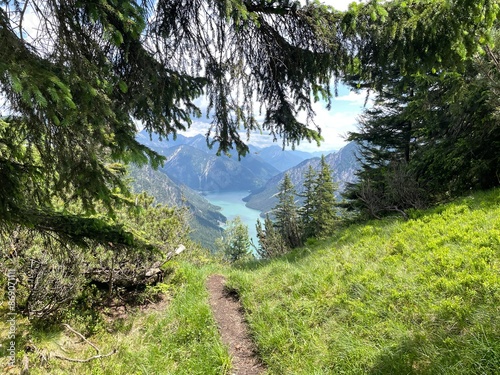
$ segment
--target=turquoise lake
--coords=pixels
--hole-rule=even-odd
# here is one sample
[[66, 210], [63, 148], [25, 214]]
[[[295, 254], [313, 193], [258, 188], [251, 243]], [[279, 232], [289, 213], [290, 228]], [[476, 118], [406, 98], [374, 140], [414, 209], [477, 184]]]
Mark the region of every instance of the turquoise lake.
[[237, 216], [241, 217], [242, 222], [247, 225], [250, 237], [256, 246], [258, 246], [255, 224], [260, 215], [260, 211], [249, 208], [245, 206], [245, 202], [241, 199], [249, 195], [249, 191], [235, 191], [233, 192], [225, 192], [204, 194], [204, 197], [211, 203], [217, 206], [221, 207], [221, 213], [229, 220], [233, 219]]

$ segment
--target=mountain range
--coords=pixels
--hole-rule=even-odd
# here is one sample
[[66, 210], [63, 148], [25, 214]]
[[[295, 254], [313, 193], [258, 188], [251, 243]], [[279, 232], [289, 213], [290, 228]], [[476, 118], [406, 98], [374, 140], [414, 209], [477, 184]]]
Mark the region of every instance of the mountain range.
[[215, 149], [209, 150], [206, 139], [202, 134], [192, 137], [186, 137], [178, 134], [175, 139], [160, 139], [155, 133], [150, 136], [147, 132], [143, 131], [137, 135], [137, 140], [167, 158], [163, 171], [174, 181], [200, 191], [223, 191], [254, 190], [262, 187], [271, 178], [277, 174], [295, 166], [301, 162], [319, 154], [293, 150], [284, 150], [276, 145], [261, 148], [254, 145], [249, 145], [249, 153], [240, 159], [236, 156], [229, 157], [225, 155], [217, 156]]
[[[193, 218], [193, 229], [192, 238], [209, 248], [213, 248], [214, 240], [221, 235], [220, 223], [227, 220], [220, 212], [220, 208], [209, 203], [201, 193], [209, 192], [247, 191], [251, 193], [245, 198], [246, 206], [264, 212], [270, 211], [277, 202], [276, 193], [285, 173], [289, 174], [299, 194], [302, 190], [305, 173], [311, 164], [315, 169], [319, 169], [320, 159], [317, 153], [283, 150], [277, 145], [261, 148], [250, 144], [248, 154], [239, 160], [237, 156], [230, 157], [225, 155], [217, 156], [215, 150], [209, 149], [204, 136], [186, 137], [180, 134], [174, 139], [161, 139], [155, 134], [150, 135], [144, 131], [137, 134], [137, 140], [167, 158], [164, 165], [156, 171], [148, 167], [139, 168], [131, 167], [131, 175], [134, 191], [146, 191], [157, 199], [159, 203], [180, 206], [188, 206]], [[356, 144], [350, 143], [338, 151], [330, 153], [325, 157], [333, 172], [333, 176], [341, 192], [346, 184], [355, 180], [355, 172], [360, 167], [356, 155], [358, 148]]]
[[[289, 176], [298, 194], [303, 191], [304, 177], [310, 165], [318, 171], [320, 163], [320, 157], [308, 159], [293, 167], [284, 172], [278, 174], [269, 180], [263, 188], [253, 192], [244, 199], [248, 207], [259, 210], [263, 212], [268, 212], [275, 206], [278, 200], [277, 195], [280, 183], [283, 179], [286, 172]], [[333, 179], [338, 185], [338, 192], [342, 192], [348, 182], [354, 182], [356, 178], [355, 173], [360, 167], [358, 159], [358, 146], [353, 142], [351, 142], [337, 152], [329, 154], [325, 158], [332, 170], [332, 175]]]
[[162, 155], [166, 156], [167, 160], [161, 170], [177, 183], [182, 184], [199, 191], [224, 191], [253, 190], [262, 187], [270, 178], [279, 173], [279, 171], [271, 165], [251, 155], [240, 160], [226, 156], [216, 156], [190, 145], [184, 144], [163, 150]]

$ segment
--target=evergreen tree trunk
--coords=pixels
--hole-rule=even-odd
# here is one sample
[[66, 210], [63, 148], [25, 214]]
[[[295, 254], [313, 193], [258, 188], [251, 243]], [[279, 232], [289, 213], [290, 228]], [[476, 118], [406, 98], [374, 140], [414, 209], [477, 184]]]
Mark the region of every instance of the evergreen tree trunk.
[[301, 195], [304, 199], [304, 203], [302, 209], [301, 207], [300, 213], [303, 229], [303, 238], [306, 239], [312, 237], [316, 234], [316, 226], [314, 220], [313, 221], [314, 210], [317, 204], [316, 202], [317, 174], [312, 165], [310, 165], [305, 175], [304, 187], [304, 191], [302, 195]]

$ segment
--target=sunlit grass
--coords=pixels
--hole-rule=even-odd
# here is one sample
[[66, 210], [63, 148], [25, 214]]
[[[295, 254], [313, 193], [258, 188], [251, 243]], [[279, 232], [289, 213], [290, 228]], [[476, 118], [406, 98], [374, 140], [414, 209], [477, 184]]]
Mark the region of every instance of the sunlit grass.
[[247, 311], [247, 317], [262, 357], [273, 374], [412, 374], [494, 374], [500, 366], [500, 190], [466, 198], [451, 204], [424, 212], [413, 212], [408, 222], [392, 219], [348, 227], [325, 242], [310, 241], [309, 245], [284, 258], [251, 266], [249, 270], [233, 270], [230, 279], [230, 286], [237, 290]]

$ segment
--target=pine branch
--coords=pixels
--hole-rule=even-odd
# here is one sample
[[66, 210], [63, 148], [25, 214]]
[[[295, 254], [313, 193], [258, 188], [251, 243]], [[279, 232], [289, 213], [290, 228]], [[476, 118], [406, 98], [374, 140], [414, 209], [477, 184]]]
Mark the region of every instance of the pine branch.
[[148, 251], [154, 251], [156, 247], [123, 228], [123, 225], [115, 224], [111, 224], [100, 218], [93, 218], [47, 210], [29, 209], [23, 209], [20, 214], [14, 218], [15, 222], [20, 225], [29, 226], [41, 232], [55, 233], [62, 242], [70, 242], [82, 246], [87, 246], [92, 243], [98, 243], [110, 248], [121, 247], [133, 247]]

